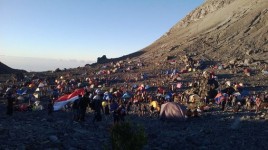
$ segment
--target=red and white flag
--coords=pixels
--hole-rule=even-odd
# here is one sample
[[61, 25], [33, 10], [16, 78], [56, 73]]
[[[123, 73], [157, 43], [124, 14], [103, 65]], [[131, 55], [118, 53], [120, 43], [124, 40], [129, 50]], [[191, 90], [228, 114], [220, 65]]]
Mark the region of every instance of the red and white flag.
[[53, 108], [54, 106], [54, 111], [56, 111], [62, 109], [66, 104], [71, 103], [78, 99], [79, 97], [79, 95], [83, 95], [84, 93], [84, 89], [76, 89], [73, 93], [65, 95], [62, 96], [57, 99], [54, 103]]

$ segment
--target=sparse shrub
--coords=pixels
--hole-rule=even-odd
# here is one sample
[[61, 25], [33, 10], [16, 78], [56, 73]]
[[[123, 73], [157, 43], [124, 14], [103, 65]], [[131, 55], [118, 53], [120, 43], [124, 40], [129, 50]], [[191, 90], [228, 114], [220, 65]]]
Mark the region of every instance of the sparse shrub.
[[143, 146], [147, 143], [147, 137], [146, 135], [143, 127], [139, 125], [135, 125], [130, 123], [131, 122], [123, 122], [121, 123], [115, 124], [111, 129], [111, 145], [113, 150], [141, 150]]

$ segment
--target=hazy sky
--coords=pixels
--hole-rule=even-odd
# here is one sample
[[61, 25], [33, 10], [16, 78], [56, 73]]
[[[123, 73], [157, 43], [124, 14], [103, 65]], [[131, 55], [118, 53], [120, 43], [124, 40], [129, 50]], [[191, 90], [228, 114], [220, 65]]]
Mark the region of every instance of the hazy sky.
[[205, 0], [0, 0], [0, 61], [13, 68], [37, 71], [53, 70], [56, 68], [69, 68], [83, 66], [87, 63], [91, 63], [96, 61], [98, 57], [105, 55], [109, 58], [113, 58], [128, 54], [139, 50], [147, 46], [156, 40], [166, 32], [174, 25], [191, 11], [203, 3]]

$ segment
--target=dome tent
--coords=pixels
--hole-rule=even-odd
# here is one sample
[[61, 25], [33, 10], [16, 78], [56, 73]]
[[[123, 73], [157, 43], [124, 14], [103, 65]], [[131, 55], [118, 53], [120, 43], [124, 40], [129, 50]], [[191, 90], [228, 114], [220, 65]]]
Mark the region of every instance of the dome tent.
[[178, 103], [172, 102], [168, 102], [161, 105], [160, 115], [160, 119], [166, 121], [164, 120], [175, 121], [181, 121], [185, 119], [186, 107]]

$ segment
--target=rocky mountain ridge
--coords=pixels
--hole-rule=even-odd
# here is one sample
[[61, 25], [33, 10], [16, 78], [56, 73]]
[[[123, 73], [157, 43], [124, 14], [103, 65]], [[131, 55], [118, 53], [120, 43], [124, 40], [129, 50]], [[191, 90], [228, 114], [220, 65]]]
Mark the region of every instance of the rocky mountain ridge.
[[204, 58], [210, 60], [222, 61], [226, 63], [233, 60], [258, 64], [262, 63], [267, 64], [268, 56], [268, 13], [268, 1], [264, 0], [258, 0], [254, 1], [250, 0], [207, 0], [204, 4], [197, 8], [171, 28], [167, 33], [150, 45], [142, 50], [145, 53], [140, 57], [151, 62], [155, 62], [155, 60], [162, 60], [168, 56], [173, 55], [180, 59], [180, 56], [187, 54], [189, 55], [195, 53], [196, 58]]

